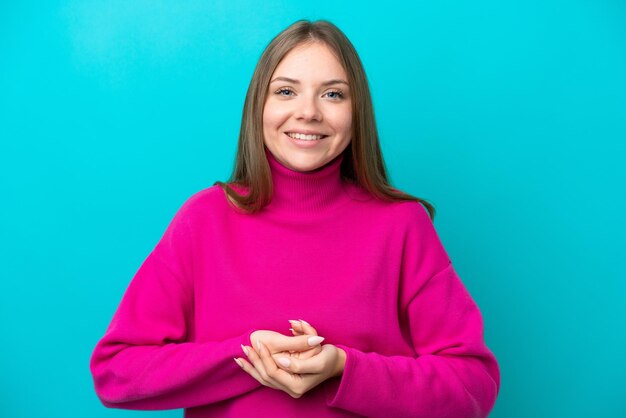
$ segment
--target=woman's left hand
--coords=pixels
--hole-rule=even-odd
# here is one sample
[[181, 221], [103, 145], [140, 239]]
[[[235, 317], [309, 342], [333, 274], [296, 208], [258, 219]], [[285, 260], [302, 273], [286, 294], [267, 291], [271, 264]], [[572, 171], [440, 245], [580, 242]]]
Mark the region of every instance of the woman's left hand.
[[242, 358], [238, 359], [241, 363], [244, 370], [263, 385], [284, 391], [294, 398], [298, 398], [316, 386], [328, 379], [342, 374], [345, 363], [345, 351], [331, 344], [324, 344], [320, 352], [308, 358], [298, 358], [298, 356], [287, 356], [283, 354], [271, 355], [266, 346], [259, 342], [259, 348], [247, 347], [249, 362]]

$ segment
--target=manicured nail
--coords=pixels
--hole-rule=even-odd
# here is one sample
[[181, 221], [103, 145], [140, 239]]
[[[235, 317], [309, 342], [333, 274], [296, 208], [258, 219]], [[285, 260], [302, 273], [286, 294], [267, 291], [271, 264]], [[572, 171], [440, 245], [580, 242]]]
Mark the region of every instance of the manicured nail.
[[301, 319], [298, 321], [300, 321], [305, 324], [309, 326], [311, 326], [309, 323]]
[[324, 337], [317, 336], [313, 336], [308, 338], [308, 342], [309, 346], [315, 346], [319, 344], [321, 344], [322, 341], [324, 341]]
[[234, 361], [243, 369], [243, 367], [244, 367], [242, 363], [239, 359], [235, 358], [234, 357]]
[[293, 328], [288, 329], [293, 332], [295, 332]]
[[247, 356], [249, 356], [248, 350], [245, 346], [241, 345], [241, 347], [243, 351], [246, 355]]
[[285, 357], [280, 357], [276, 360], [284, 367], [289, 367], [291, 363], [289, 359]]
[[288, 321], [292, 326], [300, 324], [299, 323], [299, 321], [295, 320], [288, 320]]
[[257, 342], [257, 350], [260, 354], [261, 352], [261, 342], [259, 339]]

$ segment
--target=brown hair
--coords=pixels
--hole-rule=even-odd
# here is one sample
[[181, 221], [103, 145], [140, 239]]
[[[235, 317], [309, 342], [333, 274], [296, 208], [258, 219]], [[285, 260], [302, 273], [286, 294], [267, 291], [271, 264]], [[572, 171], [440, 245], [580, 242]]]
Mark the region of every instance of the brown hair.
[[[293, 48], [307, 42], [322, 42], [332, 50], [346, 71], [352, 99], [352, 117], [353, 123], [351, 141], [345, 150], [341, 168], [341, 175], [344, 180], [358, 184], [378, 199], [390, 201], [417, 201], [424, 205], [433, 220], [435, 215], [435, 207], [425, 200], [412, 196], [394, 188], [389, 184], [379, 142], [371, 96], [365, 72], [358, 54], [349, 40], [334, 24], [324, 20], [313, 21], [299, 20], [288, 27], [276, 36], [268, 45], [262, 54], [253, 74], [245, 99], [235, 165], [228, 184], [218, 181], [214, 183], [220, 185], [229, 199], [238, 207], [249, 213], [258, 211], [270, 202], [272, 194], [272, 184], [271, 173], [264, 149], [262, 116], [271, 77], [279, 63]], [[231, 184], [247, 187], [247, 194], [240, 194], [232, 188]]]

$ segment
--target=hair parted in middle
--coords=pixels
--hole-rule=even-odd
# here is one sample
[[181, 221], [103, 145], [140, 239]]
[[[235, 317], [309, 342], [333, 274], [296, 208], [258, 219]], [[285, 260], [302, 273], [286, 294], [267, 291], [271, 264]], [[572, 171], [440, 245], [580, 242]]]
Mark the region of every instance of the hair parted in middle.
[[[283, 58], [294, 48], [307, 43], [320, 42], [329, 47], [346, 71], [352, 99], [352, 134], [350, 143], [344, 151], [344, 156], [341, 166], [341, 175], [344, 180], [360, 185], [376, 198], [389, 201], [417, 201], [424, 205], [433, 220], [435, 215], [435, 208], [427, 201], [410, 195], [394, 188], [389, 184], [381, 149], [375, 120], [372, 100], [365, 71], [358, 55], [352, 44], [342, 31], [329, 21], [323, 20], [314, 21], [298, 20], [278, 34], [267, 46], [261, 56], [254, 71], [245, 99], [234, 169], [228, 183], [218, 181], [214, 183], [220, 185], [229, 199], [239, 208], [249, 213], [253, 213], [261, 209], [271, 201], [272, 193], [272, 184], [271, 173], [265, 152], [263, 133], [263, 112], [268, 93], [271, 76]], [[238, 193], [232, 186], [240, 186], [246, 189], [245, 193]]]

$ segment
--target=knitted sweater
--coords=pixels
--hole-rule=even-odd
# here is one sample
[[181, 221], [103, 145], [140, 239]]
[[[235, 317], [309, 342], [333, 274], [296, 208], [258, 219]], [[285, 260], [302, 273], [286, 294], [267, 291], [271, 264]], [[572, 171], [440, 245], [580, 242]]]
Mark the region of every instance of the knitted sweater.
[[[266, 150], [274, 186], [272, 202], [257, 214], [246, 214], [231, 207], [219, 185], [195, 193], [179, 209], [160, 240], [136, 272], [103, 338], [97, 343], [90, 364], [97, 394], [106, 407], [133, 409], [162, 409], [185, 408], [185, 417], [483, 417], [492, 409], [501, 383], [497, 361], [484, 342], [482, 314], [457, 275], [424, 207], [416, 202], [384, 202], [374, 198], [363, 189], [340, 179], [342, 155], [313, 172], [296, 172], [282, 165]], [[301, 318], [310, 323], [326, 341], [346, 351], [344, 375], [329, 379], [295, 400], [285, 392], [261, 385], [234, 362], [233, 357], [244, 357], [240, 344], [249, 345], [253, 330], [272, 330], [290, 336], [288, 320]]]

